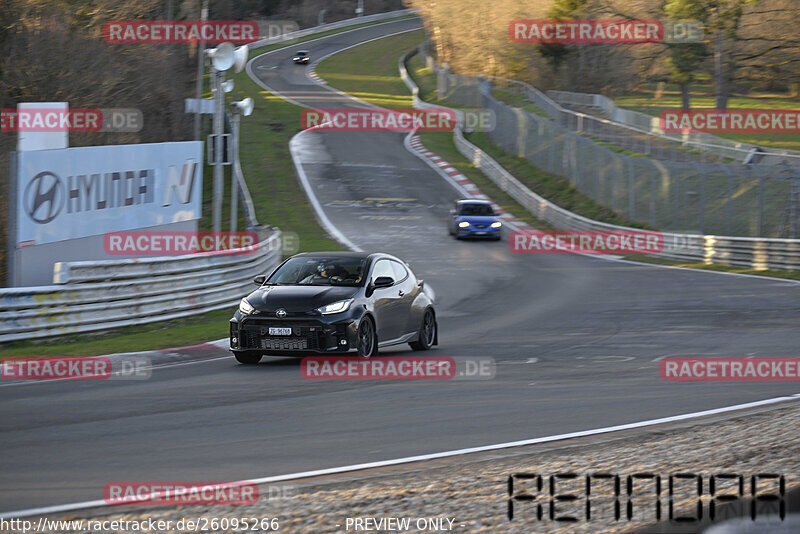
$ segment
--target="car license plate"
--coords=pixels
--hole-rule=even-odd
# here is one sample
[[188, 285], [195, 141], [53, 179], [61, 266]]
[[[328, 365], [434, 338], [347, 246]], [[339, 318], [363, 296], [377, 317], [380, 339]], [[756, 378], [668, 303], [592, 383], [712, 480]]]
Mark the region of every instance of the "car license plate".
[[268, 332], [269, 335], [288, 336], [292, 334], [292, 328], [284, 327], [269, 327]]

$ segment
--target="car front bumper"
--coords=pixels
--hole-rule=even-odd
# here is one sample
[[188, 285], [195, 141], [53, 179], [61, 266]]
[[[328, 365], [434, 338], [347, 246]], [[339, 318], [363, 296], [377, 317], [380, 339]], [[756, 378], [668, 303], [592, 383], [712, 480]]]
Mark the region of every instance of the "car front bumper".
[[474, 224], [469, 227], [463, 228], [457, 226], [456, 230], [458, 237], [496, 237], [501, 235], [502, 227], [496, 228], [492, 228], [488, 225], [480, 228]]
[[[240, 316], [230, 320], [229, 342], [231, 352], [253, 352], [274, 355], [293, 355], [338, 353], [347, 352], [356, 347], [358, 321], [348, 317], [327, 321], [325, 317], [279, 319], [256, 315]], [[274, 327], [292, 329], [291, 335], [271, 335], [269, 329]]]

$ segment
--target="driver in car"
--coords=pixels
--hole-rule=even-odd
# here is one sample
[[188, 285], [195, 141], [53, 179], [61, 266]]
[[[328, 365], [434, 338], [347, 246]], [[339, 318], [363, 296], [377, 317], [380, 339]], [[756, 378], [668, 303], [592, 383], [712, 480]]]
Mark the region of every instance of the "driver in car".
[[338, 282], [342, 282], [347, 273], [344, 269], [334, 264], [319, 264], [317, 267], [317, 272], [310, 275], [303, 279], [300, 283], [303, 284], [314, 284]]

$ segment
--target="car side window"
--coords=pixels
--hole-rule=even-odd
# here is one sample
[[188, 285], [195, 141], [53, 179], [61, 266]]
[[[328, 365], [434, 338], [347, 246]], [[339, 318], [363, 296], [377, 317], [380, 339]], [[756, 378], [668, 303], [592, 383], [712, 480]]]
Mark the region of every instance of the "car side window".
[[393, 278], [398, 282], [405, 280], [408, 276], [408, 272], [406, 268], [400, 263], [395, 261], [390, 262], [394, 272]]
[[374, 283], [377, 278], [383, 276], [387, 276], [395, 280], [397, 280], [393, 269], [390, 261], [385, 259], [381, 259], [376, 263], [370, 280]]

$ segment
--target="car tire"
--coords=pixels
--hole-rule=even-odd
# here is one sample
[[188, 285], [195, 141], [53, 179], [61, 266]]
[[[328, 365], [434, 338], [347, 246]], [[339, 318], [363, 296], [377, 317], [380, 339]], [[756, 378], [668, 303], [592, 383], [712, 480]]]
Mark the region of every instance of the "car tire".
[[249, 365], [254, 365], [259, 363], [262, 358], [262, 354], [251, 352], [235, 352], [234, 355], [237, 361], [242, 364]]
[[378, 353], [378, 340], [375, 325], [371, 317], [367, 316], [361, 320], [357, 333], [357, 355], [366, 358], [377, 355]]
[[435, 316], [432, 310], [428, 307], [423, 316], [423, 320], [418, 335], [418, 340], [408, 343], [413, 350], [427, 350], [432, 347], [436, 339], [438, 327], [436, 321]]

